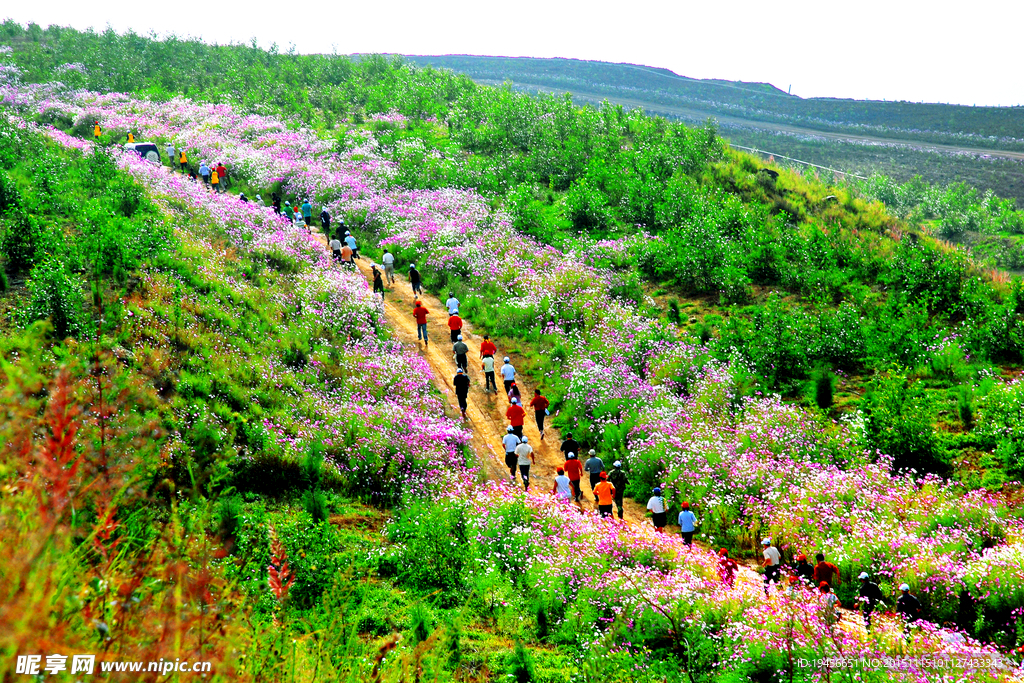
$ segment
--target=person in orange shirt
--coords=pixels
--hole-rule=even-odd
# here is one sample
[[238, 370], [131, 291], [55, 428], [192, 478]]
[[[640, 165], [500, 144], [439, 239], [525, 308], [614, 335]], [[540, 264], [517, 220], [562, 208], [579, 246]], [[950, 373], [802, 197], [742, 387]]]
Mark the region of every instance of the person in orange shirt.
[[570, 481], [574, 494], [574, 501], [579, 502], [582, 496], [581, 483], [581, 479], [583, 472], [583, 465], [579, 460], [574, 452], [568, 452], [566, 456], [566, 460], [563, 465], [563, 468]]
[[451, 340], [453, 344], [457, 341], [463, 326], [463, 321], [456, 313], [449, 316], [448, 325], [451, 332]]
[[101, 136], [101, 128], [98, 121], [94, 121], [94, 138], [98, 141]]
[[513, 433], [522, 440], [523, 434], [523, 426], [526, 412], [515, 398], [512, 403], [506, 411], [506, 415], [513, 429]]
[[614, 486], [607, 481], [608, 476], [606, 472], [602, 471], [599, 476], [601, 481], [595, 486], [594, 491], [595, 497], [597, 501], [599, 513], [602, 517], [611, 518], [615, 491]]
[[537, 426], [540, 434], [540, 438], [544, 439], [544, 421], [548, 411], [549, 403], [548, 399], [542, 395], [539, 388], [535, 390], [535, 395], [530, 401], [529, 406], [534, 409]]
[[494, 356], [496, 353], [496, 345], [489, 339], [489, 335], [484, 334], [484, 340], [481, 344], [480, 351], [480, 355], [481, 359], [487, 356]]
[[428, 345], [427, 324], [426, 317], [429, 313], [428, 309], [425, 308], [420, 300], [415, 300], [415, 306], [412, 312], [417, 322], [417, 337], [419, 341], [421, 338], [425, 346]]

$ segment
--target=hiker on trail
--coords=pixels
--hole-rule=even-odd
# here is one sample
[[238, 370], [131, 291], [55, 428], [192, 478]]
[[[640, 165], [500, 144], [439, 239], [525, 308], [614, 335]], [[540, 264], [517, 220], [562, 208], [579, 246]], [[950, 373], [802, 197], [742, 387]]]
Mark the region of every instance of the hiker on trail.
[[832, 626], [840, 620], [841, 616], [838, 599], [827, 582], [823, 581], [819, 584], [819, 592], [825, 618], [826, 625]]
[[530, 444], [527, 436], [523, 436], [520, 443], [515, 450], [520, 473], [524, 486], [524, 490], [529, 491], [529, 476], [531, 464], [535, 463], [535, 459], [534, 450]]
[[556, 498], [560, 502], [567, 502], [573, 498], [573, 488], [570, 479], [566, 475], [563, 467], [557, 467], [556, 474], [552, 491]]
[[126, 138], [126, 142], [129, 143], [134, 143], [135, 139], [133, 134], [130, 128], [127, 132]]
[[427, 324], [426, 317], [430, 312], [425, 308], [420, 300], [416, 300], [414, 308], [412, 312], [417, 323], [417, 339], [423, 341], [425, 346], [428, 345]]
[[481, 367], [485, 377], [485, 393], [489, 392], [492, 388], [495, 393], [497, 393], [495, 375], [495, 367], [493, 355], [488, 355], [483, 358]]
[[463, 336], [459, 335], [453, 347], [453, 353], [457, 366], [468, 373], [468, 363], [467, 356], [469, 348], [468, 347], [463, 340]]
[[421, 285], [421, 277], [420, 273], [416, 268], [415, 264], [410, 264], [409, 279], [414, 294], [422, 294]]
[[457, 315], [459, 312], [460, 301], [456, 298], [453, 292], [449, 292], [449, 297], [445, 303], [447, 309], [449, 314]]
[[781, 555], [777, 548], [773, 546], [770, 539], [764, 538], [761, 543], [764, 549], [762, 566], [765, 568], [764, 579], [764, 587], [765, 595], [768, 596], [769, 592], [769, 584], [773, 582], [778, 583], [779, 581], [781, 569]]
[[603, 461], [596, 455], [596, 451], [592, 449], [589, 452], [589, 457], [585, 463], [584, 470], [588, 473], [591, 486], [593, 492], [597, 484], [601, 481], [600, 474], [605, 469]]
[[562, 443], [560, 449], [567, 457], [569, 453], [579, 453], [580, 447], [577, 441], [573, 437], [572, 432], [566, 434], [566, 438]]
[[509, 357], [505, 356], [503, 360], [503, 364], [500, 369], [500, 373], [503, 377], [504, 387], [506, 395], [507, 395], [515, 378], [516, 373], [515, 368], [511, 365]]
[[899, 588], [901, 594], [896, 603], [896, 611], [905, 620], [905, 633], [909, 634], [910, 624], [915, 621], [921, 619], [921, 605], [918, 599], [910, 593], [910, 586], [904, 582]]
[[227, 189], [228, 181], [228, 172], [226, 168], [222, 162], [218, 162], [216, 169], [220, 179], [220, 189], [221, 193], [226, 193]]
[[594, 489], [594, 493], [597, 503], [600, 516], [604, 518], [609, 518], [613, 517], [613, 502], [616, 492], [615, 486], [608, 481], [608, 474], [602, 470], [599, 474], [599, 482]]
[[101, 136], [102, 131], [98, 121], [94, 121], [94, 128], [93, 133], [95, 141], [98, 141]]
[[358, 259], [358, 249], [356, 241], [354, 237], [351, 233], [346, 231], [344, 241], [353, 251], [353, 259]]
[[166, 153], [173, 170], [173, 166], [175, 161], [175, 148], [173, 142], [168, 141], [166, 147]]
[[210, 182], [212, 189], [214, 193], [220, 193], [220, 177], [218, 172], [215, 167], [210, 173]]
[[456, 314], [449, 314], [448, 325], [451, 335], [451, 339], [453, 343], [461, 336], [461, 332], [463, 325], [462, 319]]
[[257, 194], [255, 198], [255, 203], [259, 206], [265, 208], [266, 208], [266, 203], [265, 201], [260, 194]]
[[665, 500], [662, 496], [662, 489], [656, 486], [652, 491], [652, 495], [647, 504], [647, 508], [652, 514], [652, 521], [656, 531], [662, 533], [667, 523], [667, 516]]
[[530, 407], [534, 409], [536, 421], [541, 440], [544, 438], [544, 424], [545, 418], [548, 413], [549, 402], [547, 398], [542, 395], [540, 389], [535, 389], [535, 394], [529, 403]]
[[395, 258], [393, 254], [391, 254], [389, 250], [385, 249], [382, 258], [382, 264], [383, 262], [385, 276], [389, 284], [393, 285], [395, 281], [394, 270]]
[[205, 185], [210, 186], [210, 178], [211, 172], [205, 161], [201, 161], [199, 169], [199, 174], [203, 181]]
[[480, 357], [483, 358], [487, 356], [494, 356], [496, 353], [496, 345], [489, 339], [489, 335], [485, 334], [483, 337], [483, 341], [480, 347]]
[[245, 203], [249, 203], [249, 199], [248, 198], [244, 193], [245, 192], [240, 192], [238, 197], [241, 202]]
[[342, 264], [347, 265], [354, 265], [352, 258], [352, 251], [350, 247], [346, 244], [342, 246], [341, 253], [341, 260]]
[[679, 513], [677, 521], [681, 530], [681, 534], [684, 544], [688, 546], [692, 546], [692, 542], [695, 531], [695, 527], [698, 523], [695, 515], [690, 509], [689, 503], [684, 501], [681, 506], [681, 512]]
[[198, 178], [196, 173], [195, 171], [190, 169], [188, 175], [190, 180], [195, 183], [198, 182]]
[[841, 578], [839, 568], [835, 565], [826, 561], [823, 553], [816, 554], [816, 564], [813, 571], [813, 582], [820, 585], [823, 580], [831, 586], [836, 586], [841, 585]]
[[375, 264], [372, 265], [373, 289], [373, 293], [376, 294], [379, 292], [383, 302], [385, 293], [384, 284], [382, 278], [381, 273], [377, 268]]
[[329, 244], [334, 259], [340, 262], [342, 258], [342, 243], [336, 239], [332, 239]]
[[512, 399], [512, 403], [506, 411], [506, 416], [509, 420], [514, 432], [521, 440], [523, 436], [523, 425], [525, 417], [525, 410], [521, 407], [516, 399]]
[[[304, 222], [301, 213], [299, 206], [296, 204], [293, 208], [293, 224], [296, 226], [302, 226]], [[309, 229], [307, 226], [307, 232], [311, 234]]]
[[311, 228], [312, 212], [312, 205], [309, 199], [310, 198], [306, 198], [301, 206], [301, 211], [304, 222], [307, 228]]
[[458, 368], [455, 377], [452, 379], [463, 420], [467, 419], [467, 412], [468, 405], [467, 401], [470, 382], [469, 378], [462, 368]]
[[282, 210], [281, 198], [279, 194], [275, 193], [272, 196], [272, 207], [275, 214], [280, 215]]
[[809, 564], [805, 554], [800, 554], [795, 558], [797, 563], [793, 570], [796, 577], [802, 581], [806, 585], [811, 587], [814, 583], [814, 567]]
[[738, 570], [738, 563], [728, 556], [728, 550], [725, 548], [721, 548], [718, 554], [719, 558], [719, 565], [718, 569], [719, 575], [723, 583], [730, 588], [734, 587], [735, 576]]
[[503, 437], [502, 442], [505, 449], [505, 462], [510, 472], [510, 479], [511, 483], [515, 483], [515, 478], [518, 461], [518, 457], [515, 452], [516, 447], [520, 444], [520, 439], [514, 432], [513, 427], [509, 426], [506, 431], [506, 435]]
[[870, 575], [866, 572], [861, 572], [858, 577], [861, 583], [859, 592], [860, 606], [864, 621], [865, 629], [870, 632], [871, 626], [871, 615], [879, 603], [885, 601], [885, 597], [877, 583], [870, 581]]
[[507, 393], [510, 403], [514, 400], [518, 401], [522, 406], [522, 398], [521, 393], [516, 382], [514, 380], [510, 386], [509, 390]]
[[569, 451], [566, 455], [566, 460], [563, 465], [566, 475], [570, 479], [570, 483], [574, 493], [574, 499], [577, 503], [581, 500], [582, 494], [581, 484], [580, 483], [583, 471], [582, 463], [578, 459], [575, 452]]
[[187, 164], [188, 158], [186, 153], [184, 149], [180, 150], [180, 155], [178, 159], [180, 166], [181, 172], [185, 173], [187, 169]]
[[624, 492], [628, 483], [628, 479], [623, 469], [623, 465], [621, 461], [615, 461], [613, 464], [613, 470], [608, 476], [608, 480], [615, 488], [614, 502], [617, 507], [618, 518], [622, 520], [624, 511]]
[[322, 229], [325, 235], [330, 235], [330, 223], [331, 217], [329, 212], [326, 206], [321, 208], [322, 209], [319, 215], [319, 218], [321, 222]]

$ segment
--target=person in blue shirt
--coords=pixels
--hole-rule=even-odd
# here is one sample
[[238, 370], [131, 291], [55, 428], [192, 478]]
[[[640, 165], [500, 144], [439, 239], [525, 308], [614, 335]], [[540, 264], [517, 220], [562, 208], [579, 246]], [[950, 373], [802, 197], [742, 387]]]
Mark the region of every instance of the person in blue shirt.
[[690, 510], [690, 506], [688, 502], [683, 502], [681, 506], [681, 511], [678, 516], [678, 523], [680, 527], [683, 540], [687, 546], [691, 546], [693, 537], [697, 523], [694, 513]]
[[349, 248], [353, 250], [353, 260], [359, 258], [358, 254], [358, 250], [355, 238], [351, 234], [350, 232], [346, 231], [345, 234], [344, 241]]

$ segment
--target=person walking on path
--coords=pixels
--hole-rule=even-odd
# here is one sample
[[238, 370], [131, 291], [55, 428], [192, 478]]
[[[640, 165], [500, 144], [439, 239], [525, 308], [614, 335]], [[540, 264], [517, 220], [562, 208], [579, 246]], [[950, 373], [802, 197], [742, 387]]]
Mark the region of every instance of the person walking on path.
[[910, 586], [904, 582], [899, 588], [901, 594], [896, 603], [896, 612], [901, 615], [905, 623], [905, 634], [909, 635], [910, 625], [915, 621], [921, 619], [921, 606], [920, 602], [915, 596], [910, 593]]
[[413, 294], [422, 294], [421, 283], [421, 274], [416, 268], [415, 264], [410, 264], [409, 279], [412, 289]]
[[593, 493], [596, 486], [601, 480], [600, 474], [605, 470], [603, 461], [596, 455], [596, 451], [592, 449], [589, 452], [589, 457], [585, 463], [584, 469], [589, 475], [589, 479]]
[[560, 449], [564, 456], [568, 459], [568, 454], [571, 453], [578, 454], [580, 450], [580, 447], [578, 443], [573, 437], [572, 432], [566, 434], [566, 437], [561, 444]]
[[763, 560], [762, 564], [765, 570], [764, 577], [764, 589], [766, 597], [769, 595], [769, 585], [773, 582], [778, 583], [781, 569], [781, 556], [779, 551], [772, 544], [770, 539], [764, 538], [761, 542], [764, 549], [763, 554]]
[[599, 482], [594, 489], [595, 498], [597, 502], [599, 514], [603, 518], [611, 518], [613, 515], [613, 502], [616, 494], [616, 490], [613, 484], [608, 481], [608, 474], [602, 470], [599, 474]]
[[169, 162], [171, 166], [172, 170], [175, 162], [175, 154], [176, 150], [172, 141], [168, 141], [165, 149]]
[[457, 367], [458, 367], [468, 374], [468, 363], [467, 356], [469, 348], [468, 347], [463, 340], [463, 336], [460, 334], [453, 346], [453, 352]]
[[489, 392], [493, 388], [494, 393], [497, 393], [495, 374], [495, 367], [493, 355], [490, 355], [483, 357], [481, 366], [485, 377], [485, 393]]
[[816, 554], [816, 564], [813, 570], [813, 583], [819, 585], [823, 581], [829, 584], [829, 586], [837, 586], [842, 584], [839, 568], [835, 565], [826, 561], [823, 553]]
[[182, 149], [178, 158], [179, 163], [181, 172], [185, 173], [187, 169], [187, 165], [188, 159], [187, 155], [184, 149]]
[[204, 159], [200, 164], [199, 170], [199, 174], [203, 181], [208, 188], [210, 184], [210, 176], [211, 172]]
[[412, 313], [417, 323], [417, 339], [423, 341], [426, 347], [428, 344], [428, 340], [426, 316], [429, 315], [429, 311], [423, 305], [421, 301], [417, 299], [414, 307]]
[[542, 441], [543, 440], [545, 431], [544, 426], [545, 418], [548, 413], [549, 403], [548, 399], [542, 395], [541, 390], [537, 388], [535, 394], [528, 405], [534, 410], [537, 427]]
[[515, 450], [520, 473], [524, 486], [524, 490], [529, 491], [529, 477], [531, 464], [535, 463], [535, 459], [534, 450], [530, 444], [527, 436], [522, 436], [520, 443]]
[[515, 378], [516, 372], [514, 366], [511, 365], [509, 357], [505, 356], [503, 360], [503, 364], [500, 369], [500, 374], [503, 376], [504, 388], [506, 395], [507, 395]]
[[322, 229], [325, 235], [330, 236], [330, 223], [331, 217], [329, 211], [325, 205], [319, 215], [319, 218], [321, 222]]
[[395, 259], [394, 255], [389, 252], [386, 248], [382, 257], [382, 261], [386, 278], [390, 285], [394, 285], [395, 281], [394, 269]]
[[470, 381], [463, 368], [458, 368], [457, 372], [453, 379], [453, 383], [463, 420], [467, 419], [468, 396]]
[[658, 486], [652, 489], [652, 495], [647, 504], [647, 510], [651, 511], [653, 526], [657, 532], [662, 533], [667, 523], [667, 516], [665, 500], [662, 496], [662, 491]]
[[490, 340], [489, 335], [485, 334], [480, 347], [480, 357], [483, 358], [487, 356], [495, 356], [497, 350], [495, 344]]
[[516, 399], [512, 399], [512, 403], [506, 411], [506, 416], [509, 420], [511, 426], [516, 436], [522, 439], [523, 435], [523, 427], [525, 416], [525, 410], [521, 407]]
[[608, 476], [608, 480], [615, 488], [614, 502], [617, 508], [617, 514], [619, 519], [623, 519], [624, 509], [624, 492], [628, 483], [628, 479], [623, 469], [622, 461], [615, 461], [613, 465], [613, 469]]
[[694, 514], [690, 509], [689, 503], [684, 501], [681, 506], [681, 511], [678, 516], [677, 520], [680, 527], [683, 541], [685, 545], [692, 546], [693, 536], [695, 532], [695, 527], [698, 523]]
[[456, 298], [453, 292], [449, 292], [449, 297], [445, 303], [447, 310], [450, 315], [457, 315], [459, 312], [460, 301]]
[[566, 474], [570, 481], [574, 494], [574, 498], [575, 502], [579, 503], [582, 497], [581, 480], [583, 472], [583, 466], [577, 457], [576, 452], [570, 451], [566, 455], [566, 460], [563, 465]]
[[375, 264], [372, 265], [373, 285], [373, 290], [374, 294], [380, 293], [383, 302], [385, 293], [384, 285], [381, 274]]
[[724, 584], [731, 589], [734, 586], [735, 576], [738, 570], [738, 565], [735, 560], [729, 557], [727, 548], [721, 548], [718, 554], [719, 560], [718, 572], [721, 579]]
[[226, 193], [228, 184], [228, 172], [226, 168], [222, 162], [218, 162], [216, 169], [220, 179], [220, 193]]
[[556, 475], [552, 489], [552, 493], [559, 502], [567, 502], [573, 498], [573, 488], [570, 479], [566, 475], [563, 467], [558, 467], [556, 471]]
[[131, 130], [129, 128], [126, 135], [126, 142], [130, 144], [135, 142], [135, 139], [133, 134]]
[[98, 142], [100, 137], [101, 137], [102, 131], [98, 121], [94, 121], [94, 128], [93, 133], [95, 141]]
[[809, 564], [805, 554], [800, 554], [795, 558], [797, 563], [793, 570], [796, 577], [802, 581], [807, 586], [813, 586], [814, 582], [814, 567]]
[[353, 251], [353, 260], [357, 259], [359, 258], [358, 251], [357, 243], [354, 237], [350, 232], [346, 231], [344, 241]]
[[819, 585], [819, 592], [825, 617], [825, 621], [827, 625], [831, 626], [835, 624], [840, 620], [841, 616], [839, 609], [839, 602], [837, 597], [827, 582], [823, 581]]
[[503, 437], [502, 442], [505, 449], [505, 463], [510, 472], [510, 481], [514, 484], [515, 480], [518, 458], [515, 451], [520, 442], [520, 438], [514, 433], [513, 427], [509, 426], [506, 431], [506, 435]]
[[341, 260], [344, 265], [354, 265], [352, 258], [352, 251], [350, 247], [346, 244], [342, 246], [341, 253]]
[[335, 239], [331, 239], [329, 245], [332, 252], [332, 255], [335, 260], [340, 262], [342, 259], [342, 244], [339, 240]]
[[216, 168], [212, 168], [210, 172], [210, 182], [212, 189], [215, 194], [220, 192], [220, 176]]
[[301, 206], [301, 213], [307, 229], [311, 229], [312, 211], [312, 205], [308, 197], [305, 199]]
[[865, 630], [870, 631], [871, 627], [871, 616], [878, 604], [885, 601], [885, 597], [877, 583], [870, 581], [870, 575], [866, 572], [861, 572], [858, 577], [861, 583], [859, 591], [860, 607], [864, 621]]
[[522, 398], [521, 393], [516, 382], [514, 380], [509, 387], [508, 396], [510, 403], [514, 400], [518, 401], [522, 406]]
[[452, 343], [456, 342], [461, 333], [463, 323], [462, 319], [456, 314], [449, 314], [448, 326], [450, 330]]
[[280, 215], [282, 211], [282, 207], [281, 198], [277, 192], [272, 195], [272, 208], [275, 214]]

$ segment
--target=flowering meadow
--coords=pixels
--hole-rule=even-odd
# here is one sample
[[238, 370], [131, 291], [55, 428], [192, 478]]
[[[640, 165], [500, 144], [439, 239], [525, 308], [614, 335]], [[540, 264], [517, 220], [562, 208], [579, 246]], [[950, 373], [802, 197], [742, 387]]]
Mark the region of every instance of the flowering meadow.
[[[628, 493], [643, 502], [653, 484], [661, 484], [670, 504], [691, 501], [702, 520], [700, 541], [742, 553], [771, 536], [786, 555], [825, 551], [844, 572], [843, 603], [853, 604], [851, 572], [870, 571], [887, 594], [907, 580], [938, 621], [963, 622], [995, 644], [982, 644], [952, 630], [921, 623], [905, 639], [902, 622], [884, 617], [869, 635], [849, 612], [838, 627], [827, 622], [816, 594], [799, 589], [765, 598], [759, 576], [744, 570], [732, 589], [721, 583], [716, 555], [655, 532], [556, 505], [548, 495], [515, 493], [495, 485], [479, 487], [464, 454], [469, 434], [445, 416], [426, 363], [389, 337], [381, 306], [358, 275], [335, 267], [318, 241], [254, 201], [211, 193], [182, 174], [115, 150], [112, 158], [171, 222], [177, 243], [171, 254], [148, 260], [103, 315], [117, 317], [111, 352], [127, 366], [153, 380], [173, 412], [156, 471], [200, 494], [230, 486], [245, 495], [223, 498], [218, 541], [235, 548], [236, 562], [218, 570], [256, 595], [271, 638], [281, 637], [295, 613], [334, 633], [329, 653], [313, 638], [294, 639], [290, 656], [273, 644], [277, 675], [290, 663], [313, 681], [321, 665], [376, 681], [381, 667], [396, 681], [410, 669], [450, 678], [532, 670], [535, 680], [767, 680], [787, 672], [792, 680], [1008, 680], [1024, 581], [1020, 560], [1024, 529], [1012, 500], [999, 493], [969, 489], [936, 476], [892, 473], [888, 457], [866, 448], [862, 420], [839, 422], [740, 386], [753, 372], [740, 353], [725, 360], [649, 312], [650, 298], [624, 260], [660, 239], [642, 232], [620, 239], [580, 240], [557, 248], [523, 232], [483, 194], [467, 187], [406, 188], [373, 131], [359, 127], [322, 136], [294, 121], [176, 98], [162, 101], [21, 83], [10, 69], [0, 87], [0, 100], [24, 127], [90, 156], [92, 120], [118, 140], [122, 131], [187, 152], [191, 159], [225, 163], [241, 185], [320, 205], [347, 222], [370, 252], [386, 246], [423, 270], [432, 289], [451, 287], [463, 298], [468, 316], [497, 334], [534, 345], [533, 368], [559, 401], [559, 420], [608, 458], [623, 458], [633, 481]], [[383, 530], [387, 542], [340, 529], [374, 524], [372, 513], [352, 513], [340, 493], [378, 505], [404, 504]], [[899, 657], [891, 670], [858, 663], [852, 672], [794, 663], [843, 656], [858, 661]], [[503, 640], [503, 648], [471, 650], [460, 628]], [[370, 119], [372, 130], [404, 129], [404, 116], [390, 112]], [[302, 497], [298, 512], [261, 500], [284, 490]], [[993, 661], [993, 668], [925, 662], [939, 657]], [[336, 578], [345, 574], [386, 582], [352, 588]], [[395, 595], [398, 587], [428, 593], [421, 605]], [[529, 641], [531, 655], [507, 648], [515, 639]], [[412, 633], [409, 643], [388, 636], [403, 629]], [[39, 121], [65, 121], [72, 134]]]

